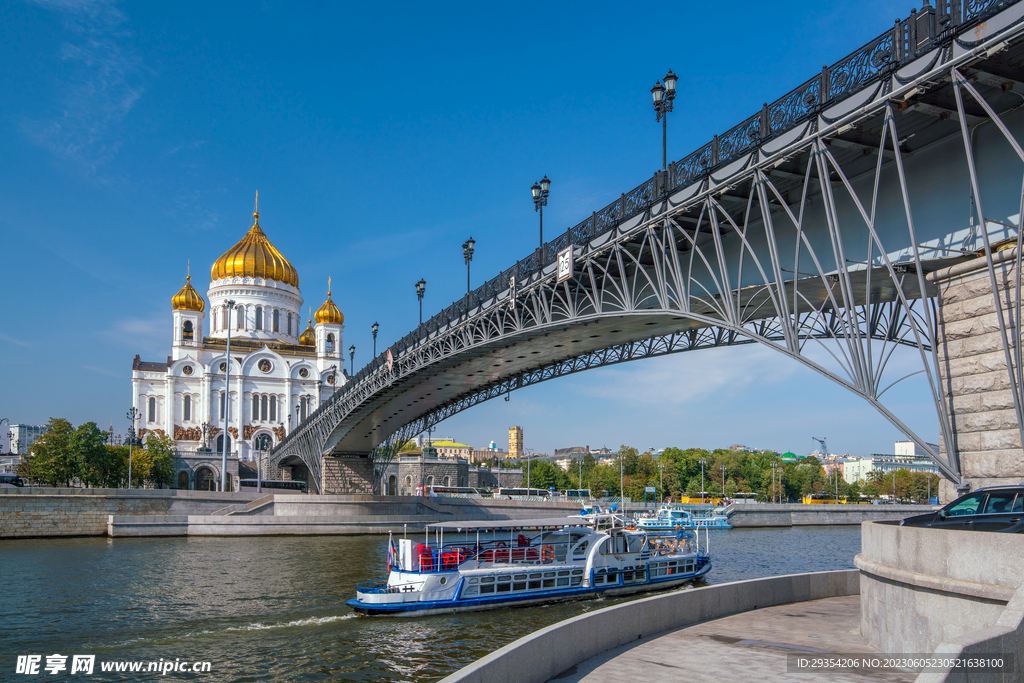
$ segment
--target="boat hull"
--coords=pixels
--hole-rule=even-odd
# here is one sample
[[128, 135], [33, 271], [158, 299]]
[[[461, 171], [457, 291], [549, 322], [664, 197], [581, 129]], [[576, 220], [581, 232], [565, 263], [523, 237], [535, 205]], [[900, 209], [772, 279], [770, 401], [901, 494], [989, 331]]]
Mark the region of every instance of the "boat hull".
[[710, 560], [694, 573], [634, 584], [577, 588], [527, 595], [515, 595], [499, 598], [481, 598], [399, 603], [365, 603], [358, 598], [345, 601], [357, 614], [371, 616], [418, 616], [435, 615], [537, 605], [599, 598], [604, 596], [613, 597], [671, 589], [701, 579], [712, 567]]

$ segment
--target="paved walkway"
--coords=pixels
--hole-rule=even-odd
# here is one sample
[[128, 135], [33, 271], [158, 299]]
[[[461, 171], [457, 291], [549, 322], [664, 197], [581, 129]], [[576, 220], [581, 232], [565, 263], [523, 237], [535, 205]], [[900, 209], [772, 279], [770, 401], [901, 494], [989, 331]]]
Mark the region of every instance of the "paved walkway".
[[877, 651], [860, 635], [860, 596], [850, 596], [783, 605], [761, 609], [688, 627], [613, 650], [581, 663], [553, 679], [550, 683], [669, 683], [691, 680], [711, 683], [754, 682], [827, 681], [831, 683], [860, 683], [864, 682], [913, 683], [918, 673], [871, 669], [851, 671], [806, 672], [787, 671], [788, 654], [798, 654], [813, 657], [822, 653], [877, 655]]

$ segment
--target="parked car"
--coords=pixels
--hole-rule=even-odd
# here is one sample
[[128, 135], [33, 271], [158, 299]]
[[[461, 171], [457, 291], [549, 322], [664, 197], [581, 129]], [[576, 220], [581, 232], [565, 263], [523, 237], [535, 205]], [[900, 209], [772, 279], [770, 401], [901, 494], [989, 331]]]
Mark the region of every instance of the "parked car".
[[964, 495], [936, 511], [903, 519], [900, 525], [960, 530], [992, 531], [1014, 533], [1024, 533], [1024, 486], [987, 487]]

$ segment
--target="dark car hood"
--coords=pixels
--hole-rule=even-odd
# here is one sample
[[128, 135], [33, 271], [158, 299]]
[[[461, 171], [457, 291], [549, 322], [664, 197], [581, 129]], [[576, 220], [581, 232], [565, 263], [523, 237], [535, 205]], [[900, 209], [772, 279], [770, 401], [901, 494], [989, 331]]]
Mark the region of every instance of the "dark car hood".
[[909, 526], [925, 526], [941, 519], [937, 513], [937, 511], [923, 514], [911, 516], [903, 519], [900, 525]]

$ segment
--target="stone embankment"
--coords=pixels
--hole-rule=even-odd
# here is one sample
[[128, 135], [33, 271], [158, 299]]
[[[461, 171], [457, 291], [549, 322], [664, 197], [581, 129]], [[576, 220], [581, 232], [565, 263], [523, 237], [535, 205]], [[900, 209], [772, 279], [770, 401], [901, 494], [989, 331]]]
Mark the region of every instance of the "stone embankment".
[[931, 506], [911, 505], [806, 505], [799, 504], [733, 505], [728, 508], [730, 523], [734, 528], [804, 526], [812, 525], [859, 525], [866, 521], [878, 521], [899, 519], [933, 510]]
[[[423, 529], [423, 525], [441, 521], [493, 519], [524, 519], [575, 514], [580, 507], [576, 503], [428, 498], [400, 496], [228, 493], [173, 490], [147, 490], [25, 488], [0, 490], [0, 538], [63, 536], [302, 535], [361, 534]], [[857, 524], [867, 520], [898, 519], [928, 509], [918, 506], [796, 505], [738, 505], [729, 509], [734, 528], [812, 525]]]

